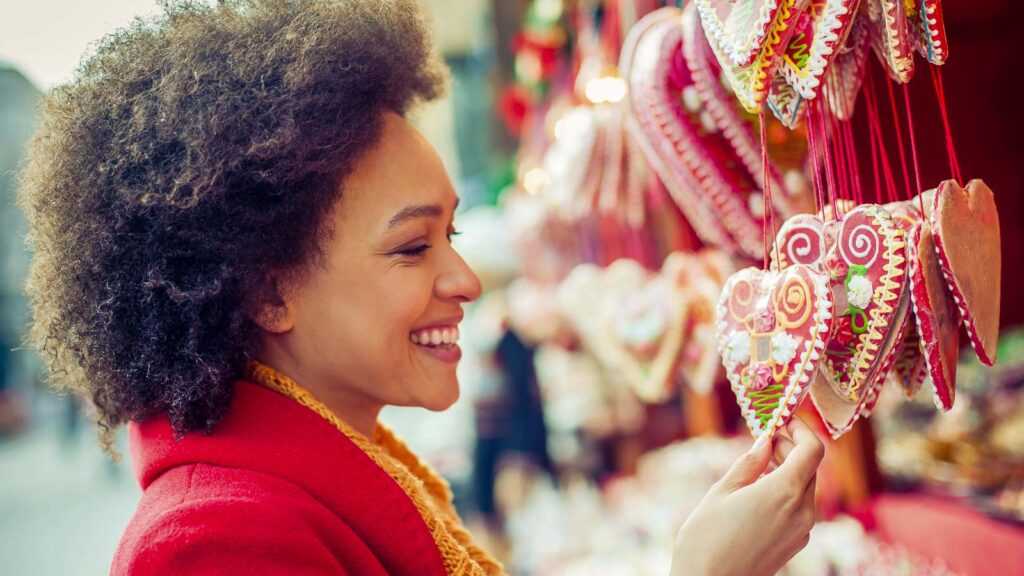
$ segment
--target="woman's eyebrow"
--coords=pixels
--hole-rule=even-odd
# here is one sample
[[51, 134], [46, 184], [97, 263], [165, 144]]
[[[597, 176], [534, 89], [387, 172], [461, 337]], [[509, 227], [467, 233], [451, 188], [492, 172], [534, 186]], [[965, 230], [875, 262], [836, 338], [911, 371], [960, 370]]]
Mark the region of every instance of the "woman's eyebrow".
[[[440, 217], [444, 214], [444, 210], [440, 205], [434, 204], [428, 205], [414, 205], [403, 208], [391, 218], [386, 228], [389, 231], [399, 225], [409, 220], [424, 217], [436, 218]], [[460, 199], [456, 199], [455, 206], [457, 208]]]
[[394, 215], [390, 220], [386, 228], [389, 231], [399, 225], [409, 220], [423, 217], [438, 218], [443, 214], [443, 207], [436, 205], [415, 205], [404, 208]]

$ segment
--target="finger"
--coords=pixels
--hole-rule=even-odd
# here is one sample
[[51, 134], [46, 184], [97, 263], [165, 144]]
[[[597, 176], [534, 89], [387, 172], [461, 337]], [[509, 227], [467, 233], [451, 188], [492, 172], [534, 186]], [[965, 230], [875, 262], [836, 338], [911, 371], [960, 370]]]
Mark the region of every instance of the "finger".
[[806, 424], [794, 418], [791, 422], [790, 431], [793, 440], [794, 446], [780, 466], [776, 473], [786, 476], [789, 481], [797, 482], [802, 486], [806, 485], [814, 475], [824, 455], [824, 446], [815, 434]]
[[777, 467], [779, 465], [784, 462], [795, 446], [793, 441], [784, 430], [780, 430], [779, 434], [776, 436], [773, 447], [773, 453], [772, 464]]
[[734, 463], [719, 482], [718, 486], [722, 488], [727, 492], [732, 492], [754, 482], [766, 469], [771, 458], [771, 437], [764, 434], [754, 442], [753, 446]]

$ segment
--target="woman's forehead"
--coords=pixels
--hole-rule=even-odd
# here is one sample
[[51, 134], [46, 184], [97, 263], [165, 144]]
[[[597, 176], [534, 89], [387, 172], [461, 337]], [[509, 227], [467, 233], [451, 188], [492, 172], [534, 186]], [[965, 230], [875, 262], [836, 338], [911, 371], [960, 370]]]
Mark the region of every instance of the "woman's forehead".
[[347, 213], [357, 212], [378, 224], [382, 218], [390, 221], [394, 214], [411, 206], [439, 206], [446, 211], [453, 210], [458, 200], [443, 163], [433, 147], [408, 120], [396, 114], [385, 113], [380, 141], [358, 161], [353, 172], [345, 179], [342, 209]]

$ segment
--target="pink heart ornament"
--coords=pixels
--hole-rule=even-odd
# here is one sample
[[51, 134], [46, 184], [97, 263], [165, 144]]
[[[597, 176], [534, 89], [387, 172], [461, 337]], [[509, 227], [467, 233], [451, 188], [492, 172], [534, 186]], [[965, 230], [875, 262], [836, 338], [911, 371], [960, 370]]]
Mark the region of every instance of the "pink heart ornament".
[[807, 10], [796, 20], [794, 32], [782, 54], [782, 63], [778, 72], [806, 99], [813, 99], [820, 93], [823, 77], [839, 54], [839, 50], [850, 31], [860, 0], [810, 0]]
[[975, 178], [963, 189], [953, 180], [944, 181], [938, 187], [934, 197], [931, 224], [941, 267], [958, 308], [972, 345], [980, 361], [989, 366], [995, 364], [999, 333], [1001, 270], [1001, 242], [999, 217], [993, 193], [983, 181]]
[[709, 44], [712, 48], [734, 93], [746, 111], [755, 115], [760, 111], [770, 90], [775, 74], [782, 62], [782, 52], [795, 31], [795, 23], [806, 0], [780, 0], [780, 6], [767, 38], [760, 50], [748, 66], [740, 66], [729, 60], [715, 35], [709, 32], [707, 36]]
[[789, 421], [807, 393], [813, 376], [823, 356], [826, 339], [832, 325], [832, 300], [826, 276], [808, 266], [795, 265], [781, 271], [766, 271], [756, 268], [743, 269], [731, 276], [725, 284], [718, 305], [719, 350], [727, 376], [747, 424], [754, 436], [769, 435]]
[[732, 65], [743, 67], [750, 66], [769, 38], [769, 32], [784, 4], [784, 0], [694, 0], [705, 29], [710, 37], [714, 38]]
[[820, 216], [800, 215], [790, 219], [780, 228], [772, 254], [772, 268], [781, 270], [793, 265], [807, 265], [828, 276], [836, 313], [819, 376], [811, 390], [812, 398], [833, 436], [837, 437], [849, 429], [856, 420], [870, 410], [884, 380], [882, 371], [892, 364], [899, 339], [892, 333], [902, 331], [909, 305], [905, 292], [906, 272], [905, 244], [902, 232], [883, 208], [876, 205], [861, 205], [843, 214], [839, 221], [824, 221]]
[[632, 112], [628, 128], [649, 162], [664, 182], [671, 196], [705, 243], [756, 259], [762, 254], [762, 217], [751, 210], [761, 196], [757, 185], [746, 170], [728, 138], [722, 134], [700, 98], [689, 69], [682, 56], [683, 30], [679, 24], [680, 11], [672, 7], [653, 12], [640, 21], [627, 40], [622, 60], [630, 91], [629, 102]]
[[914, 52], [903, 0], [865, 0], [869, 21], [873, 23], [872, 46], [892, 79], [900, 83], [908, 83], [912, 77], [914, 69]]

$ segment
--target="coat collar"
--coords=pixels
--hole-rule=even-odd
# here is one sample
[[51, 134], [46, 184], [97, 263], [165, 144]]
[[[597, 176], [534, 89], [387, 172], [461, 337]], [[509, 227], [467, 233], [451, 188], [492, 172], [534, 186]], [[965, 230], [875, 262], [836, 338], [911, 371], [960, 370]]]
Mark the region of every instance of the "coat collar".
[[235, 384], [233, 400], [227, 415], [209, 435], [193, 431], [176, 440], [168, 419], [162, 416], [129, 425], [129, 448], [136, 477], [144, 491], [164, 472], [178, 466], [200, 464], [249, 470], [268, 474], [289, 481], [303, 489], [329, 508], [354, 530], [380, 558], [389, 573], [444, 573], [443, 563], [429, 530], [411, 500], [393, 479], [350, 440], [317, 414], [278, 393], [249, 382], [240, 381]]

